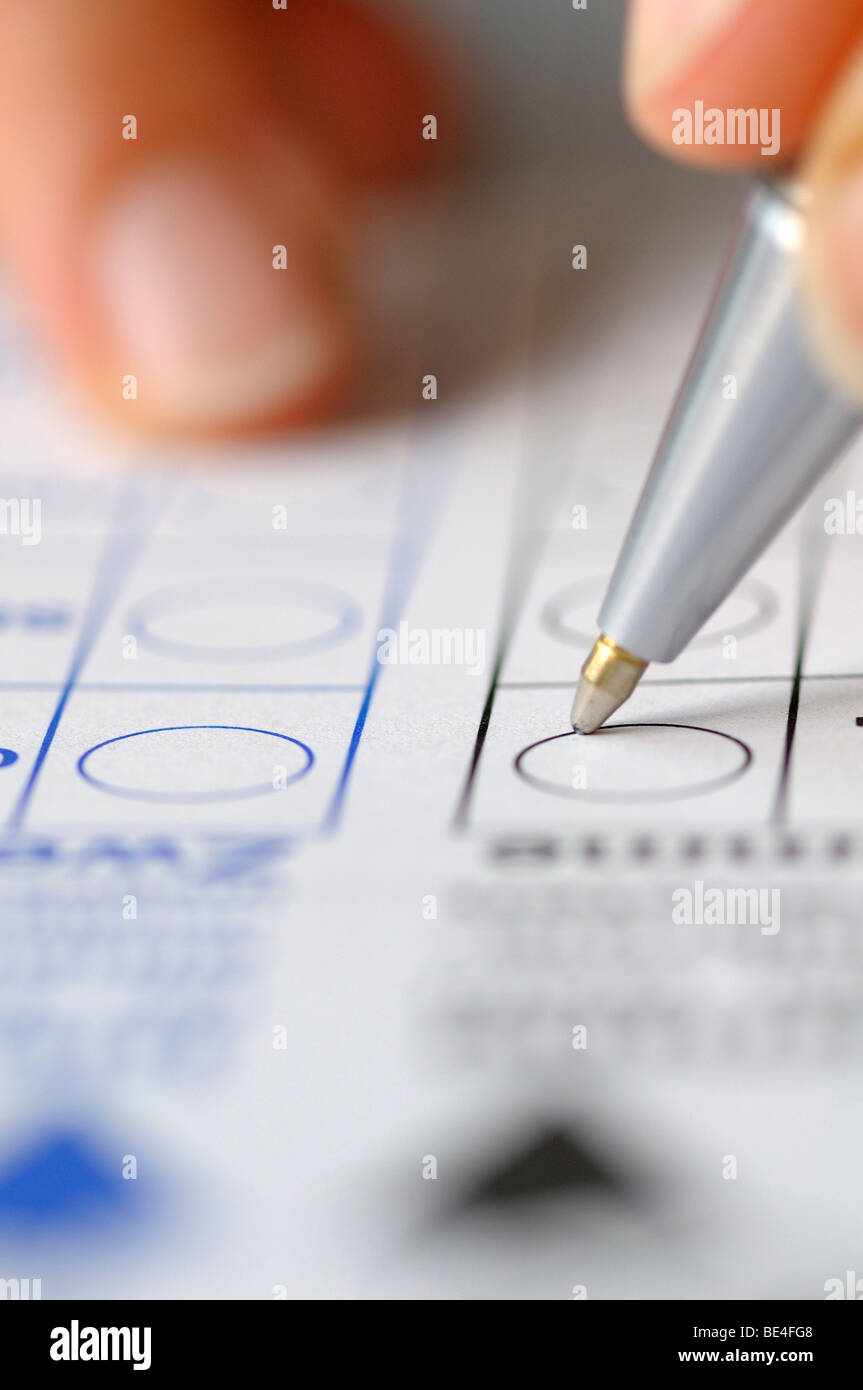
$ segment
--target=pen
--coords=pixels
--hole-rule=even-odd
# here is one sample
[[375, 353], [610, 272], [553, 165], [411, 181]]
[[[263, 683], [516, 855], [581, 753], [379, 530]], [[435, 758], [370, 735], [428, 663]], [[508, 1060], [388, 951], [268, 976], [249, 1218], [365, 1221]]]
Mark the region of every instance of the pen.
[[748, 201], [711, 306], [665, 428], [599, 614], [600, 636], [583, 665], [571, 712], [573, 729], [588, 734], [597, 730], [632, 693], [650, 661], [668, 662], [677, 657], [853, 438], [862, 421], [857, 408], [838, 393], [813, 360], [799, 298], [799, 265], [806, 227], [805, 190], [792, 181], [759, 182]]

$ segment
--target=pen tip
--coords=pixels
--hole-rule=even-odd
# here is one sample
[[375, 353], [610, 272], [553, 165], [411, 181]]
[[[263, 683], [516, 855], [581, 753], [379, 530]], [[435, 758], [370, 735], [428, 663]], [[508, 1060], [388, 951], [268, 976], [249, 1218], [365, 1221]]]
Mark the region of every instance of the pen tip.
[[614, 712], [619, 706], [620, 700], [597, 687], [581, 676], [575, 693], [570, 716], [572, 726], [575, 732], [583, 734], [590, 734], [597, 730]]
[[574, 732], [586, 734], [594, 733], [628, 699], [646, 668], [647, 663], [627, 652], [603, 634], [595, 644], [584, 664], [575, 694], [570, 717]]

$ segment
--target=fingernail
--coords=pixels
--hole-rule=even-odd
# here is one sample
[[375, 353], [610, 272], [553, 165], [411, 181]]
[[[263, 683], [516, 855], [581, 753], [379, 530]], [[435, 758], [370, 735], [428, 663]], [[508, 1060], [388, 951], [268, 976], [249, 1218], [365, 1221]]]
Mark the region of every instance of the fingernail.
[[747, 0], [634, 0], [627, 25], [624, 64], [624, 82], [629, 95], [641, 98], [661, 88], [677, 74], [698, 61], [699, 57], [736, 17]]
[[[336, 308], [323, 294], [310, 249], [290, 244], [289, 229], [279, 225], [275, 243], [273, 226], [258, 226], [241, 191], [233, 191], [215, 169], [180, 163], [151, 168], [115, 188], [97, 225], [93, 241], [93, 273], [116, 360], [137, 380], [137, 394], [151, 411], [174, 421], [204, 425], [257, 416], [309, 395], [332, 367], [339, 345]], [[274, 259], [274, 243], [286, 249]]]

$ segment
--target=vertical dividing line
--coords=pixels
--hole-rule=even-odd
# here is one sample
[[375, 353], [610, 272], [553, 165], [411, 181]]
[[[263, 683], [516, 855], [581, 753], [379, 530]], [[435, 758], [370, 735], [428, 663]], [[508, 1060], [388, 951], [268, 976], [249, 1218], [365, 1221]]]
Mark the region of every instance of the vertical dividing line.
[[[545, 535], [537, 530], [518, 535], [506, 577], [504, 598], [494, 662], [465, 780], [454, 812], [452, 824], [455, 830], [463, 831], [467, 828], [474, 789], [481, 759], [489, 728], [500, 677], [521, 611], [527, 587], [545, 540]], [[519, 509], [516, 505], [516, 517]]]
[[120, 585], [128, 573], [144, 542], [144, 534], [130, 532], [128, 521], [140, 513], [140, 504], [136, 488], [127, 481], [120, 485], [110, 519], [102, 553], [93, 582], [78, 638], [66, 676], [28, 777], [12, 809], [6, 827], [11, 831], [20, 831], [23, 827], [38, 780], [55, 738], [70, 698], [115, 599]]
[[[390, 550], [385, 591], [376, 631], [396, 628], [408, 598], [457, 466], [454, 457], [442, 462], [436, 457], [426, 456], [425, 446], [417, 457], [406, 460], [401, 479], [396, 528]], [[320, 827], [322, 834], [334, 834], [339, 827], [344, 810], [350, 781], [381, 670], [377, 640], [375, 636], [368, 675], [346, 755], [336, 786]], [[440, 439], [428, 442], [432, 452], [440, 443]]]
[[555, 240], [550, 234], [550, 212], [544, 222], [540, 215], [533, 218], [528, 272], [513, 303], [513, 327], [524, 384], [523, 446], [514, 488], [510, 528], [511, 550], [505, 573], [498, 638], [491, 676], [465, 778], [451, 821], [452, 829], [461, 834], [468, 828], [473, 796], [506, 657], [520, 618], [528, 586], [549, 537], [548, 522], [568, 474], [568, 456], [558, 440], [544, 438], [546, 422], [542, 398], [534, 399], [531, 393], [537, 389], [536, 367], [540, 359], [540, 330], [551, 305], [560, 300], [560, 285], [549, 275], [545, 248]]
[[808, 624], [806, 628], [801, 627], [799, 631], [796, 661], [787, 716], [783, 755], [771, 819], [776, 824], [783, 823], [787, 817], [787, 806], [790, 787], [790, 778], [793, 749], [797, 725], [804, 654], [808, 632]]
[[825, 534], [822, 528], [817, 531], [814, 521], [810, 522], [807, 516], [801, 529], [800, 594], [799, 602], [795, 664], [787, 715], [782, 759], [770, 821], [775, 825], [784, 824], [787, 820], [794, 746], [798, 721], [801, 687], [806, 652], [815, 603], [825, 558], [824, 546]]
[[468, 823], [473, 788], [489, 727], [500, 674], [511, 634], [502, 631], [489, 686], [479, 723], [466, 778], [453, 817], [453, 826], [456, 830], [463, 831]]

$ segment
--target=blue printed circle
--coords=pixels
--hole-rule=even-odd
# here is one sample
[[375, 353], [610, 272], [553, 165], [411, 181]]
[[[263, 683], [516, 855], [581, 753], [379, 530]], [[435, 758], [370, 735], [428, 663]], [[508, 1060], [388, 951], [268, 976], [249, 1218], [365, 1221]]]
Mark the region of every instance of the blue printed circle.
[[[313, 751], [300, 740], [278, 732], [250, 727], [215, 724], [171, 726], [136, 731], [105, 740], [91, 747], [82, 754], [77, 763], [78, 773], [91, 785], [111, 795], [131, 800], [167, 804], [180, 804], [191, 805], [240, 800], [269, 794], [285, 788], [302, 779], [312, 768], [314, 761]], [[280, 777], [278, 787], [273, 781], [237, 787], [199, 791], [178, 791], [119, 785], [103, 776], [96, 776], [88, 765], [89, 761], [102, 750], [132, 740], [150, 736], [213, 730], [255, 735], [280, 740], [300, 752], [300, 766]]]
[[12, 765], [18, 760], [18, 753], [10, 749], [0, 748], [0, 768]]
[[[360, 629], [362, 613], [352, 598], [340, 590], [321, 583], [285, 580], [276, 583], [247, 575], [185, 584], [159, 591], [138, 602], [128, 614], [128, 631], [143, 645], [164, 656], [185, 660], [238, 661], [273, 661], [300, 657], [338, 645]], [[208, 640], [208, 627], [216, 637], [224, 626], [224, 615], [229, 608], [247, 609], [248, 615], [239, 617], [246, 639], [256, 623], [266, 628], [268, 610], [275, 610], [277, 626], [300, 627], [299, 635], [282, 640], [246, 640], [232, 646]], [[191, 635], [175, 636], [157, 630], [156, 624], [174, 619], [192, 628]]]

